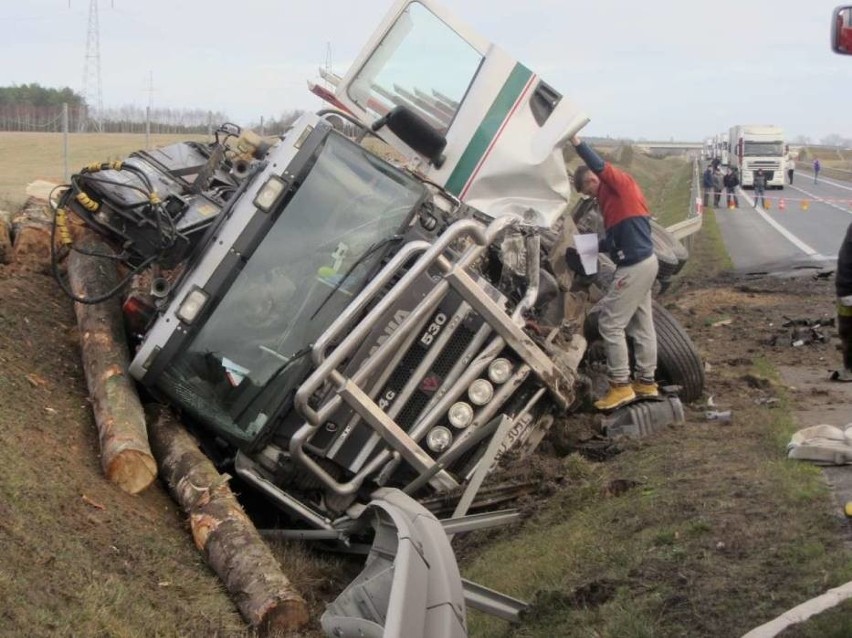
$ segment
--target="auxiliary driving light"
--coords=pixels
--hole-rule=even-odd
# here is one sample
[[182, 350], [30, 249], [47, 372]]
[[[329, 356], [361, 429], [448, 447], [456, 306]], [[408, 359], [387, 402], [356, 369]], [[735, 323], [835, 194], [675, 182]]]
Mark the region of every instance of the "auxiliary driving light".
[[452, 405], [448, 412], [448, 419], [451, 425], [460, 429], [467, 427], [472, 422], [474, 415], [473, 409], [467, 402], [457, 402]]
[[468, 390], [468, 395], [472, 403], [479, 406], [482, 406], [488, 403], [493, 397], [494, 392], [492, 384], [488, 381], [484, 379], [476, 379], [470, 386]]
[[195, 287], [184, 299], [177, 311], [176, 315], [179, 319], [187, 324], [191, 324], [196, 318], [208, 300], [208, 295], [201, 288]]
[[511, 376], [513, 371], [511, 362], [508, 359], [500, 357], [492, 361], [488, 368], [488, 378], [494, 383], [499, 385], [505, 383]]
[[274, 207], [287, 187], [287, 182], [275, 175], [271, 175], [259, 190], [253, 202], [256, 207], [267, 213], [269, 213]]
[[452, 442], [453, 438], [452, 432], [447, 428], [443, 426], [435, 426], [428, 434], [426, 438], [426, 442], [429, 449], [436, 453], [440, 453], [446, 450]]

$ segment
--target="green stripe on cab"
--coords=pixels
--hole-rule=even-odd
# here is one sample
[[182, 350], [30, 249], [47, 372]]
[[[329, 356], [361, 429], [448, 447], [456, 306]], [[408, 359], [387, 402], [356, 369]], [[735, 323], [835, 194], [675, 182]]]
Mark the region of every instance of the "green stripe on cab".
[[472, 138], [455, 167], [446, 184], [446, 189], [455, 195], [460, 194], [506, 119], [509, 113], [532, 76], [532, 71], [518, 62], [513, 69]]

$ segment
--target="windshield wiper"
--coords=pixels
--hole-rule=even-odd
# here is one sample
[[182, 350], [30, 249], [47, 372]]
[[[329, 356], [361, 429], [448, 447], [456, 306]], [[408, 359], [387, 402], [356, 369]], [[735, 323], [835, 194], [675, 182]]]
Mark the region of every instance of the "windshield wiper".
[[369, 246], [355, 261], [339, 280], [328, 294], [319, 305], [310, 318], [314, 319], [324, 306], [342, 286], [349, 277], [359, 265], [379, 249], [392, 242], [397, 242], [403, 239], [403, 235], [391, 235]]

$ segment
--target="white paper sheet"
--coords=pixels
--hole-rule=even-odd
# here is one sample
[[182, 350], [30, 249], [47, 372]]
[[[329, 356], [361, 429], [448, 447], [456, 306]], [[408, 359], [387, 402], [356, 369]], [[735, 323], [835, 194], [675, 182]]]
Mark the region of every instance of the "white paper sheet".
[[595, 274], [597, 272], [598, 254], [598, 235], [594, 233], [576, 234], [573, 236], [576, 249], [580, 257], [584, 270], [587, 275]]

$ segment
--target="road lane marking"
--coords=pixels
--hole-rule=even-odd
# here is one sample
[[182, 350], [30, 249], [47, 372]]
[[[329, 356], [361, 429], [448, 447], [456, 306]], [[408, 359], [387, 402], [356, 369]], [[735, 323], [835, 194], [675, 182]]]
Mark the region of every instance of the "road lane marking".
[[813, 194], [797, 186], [790, 185], [790, 189], [791, 188], [800, 192], [806, 195], [815, 201], [818, 201], [829, 206], [838, 210], [845, 213], [852, 214], [852, 210], [842, 207], [828, 200], [823, 198], [818, 195]]
[[[823, 177], [819, 177], [819, 182], [824, 182], [830, 185], [847, 190], [852, 191], [852, 187], [844, 185], [832, 180]], [[809, 174], [798, 171], [796, 171], [795, 174], [807, 179], [812, 180], [813, 178], [813, 173]]]
[[743, 190], [739, 189], [740, 194], [748, 202], [749, 206], [765, 220], [768, 224], [774, 228], [796, 247], [810, 257], [820, 260], [828, 260], [830, 258], [820, 253], [802, 241], [767, 214], [762, 207], [756, 207], [753, 199]]

